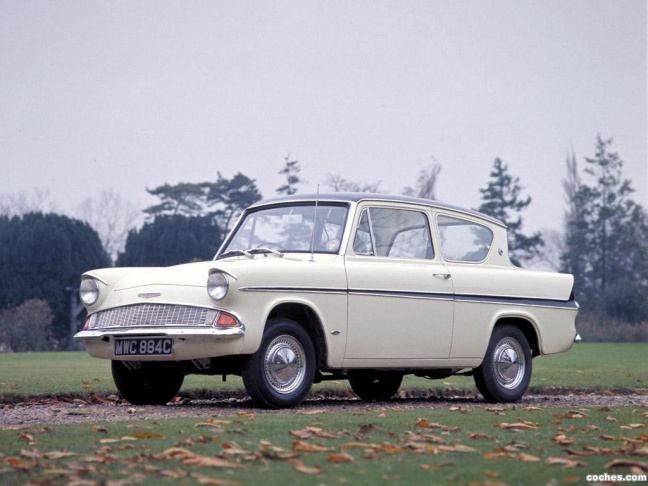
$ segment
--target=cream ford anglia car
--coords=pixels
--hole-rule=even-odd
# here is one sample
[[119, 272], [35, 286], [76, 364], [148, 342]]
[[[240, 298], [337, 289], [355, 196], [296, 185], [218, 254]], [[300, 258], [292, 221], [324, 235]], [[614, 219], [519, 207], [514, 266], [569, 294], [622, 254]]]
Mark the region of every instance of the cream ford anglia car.
[[290, 196], [257, 203], [244, 212], [213, 260], [163, 268], [109, 268], [84, 273], [79, 293], [89, 313], [83, 329], [75, 336], [92, 356], [112, 360], [112, 376], [121, 395], [134, 404], [163, 404], [176, 396], [186, 374], [241, 375], [248, 394], [262, 407], [290, 407], [303, 401], [313, 384], [328, 379], [348, 379], [354, 392], [363, 400], [387, 400], [397, 392], [405, 374], [437, 379], [459, 373], [472, 375], [480, 392], [488, 402], [517, 401], [528, 389], [534, 356], [566, 352], [578, 338], [574, 323], [579, 308], [573, 297], [573, 276], [520, 269], [509, 262], [505, 225], [477, 212], [421, 199], [363, 194], [334, 194], [316, 196]]

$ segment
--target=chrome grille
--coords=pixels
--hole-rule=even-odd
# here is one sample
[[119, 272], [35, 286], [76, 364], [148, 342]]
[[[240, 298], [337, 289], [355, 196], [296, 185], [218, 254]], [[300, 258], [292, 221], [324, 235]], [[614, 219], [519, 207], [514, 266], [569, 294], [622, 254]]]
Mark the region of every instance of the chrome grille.
[[198, 307], [156, 304], [139, 304], [111, 309], [97, 313], [96, 318], [90, 327], [95, 328], [134, 327], [165, 326], [208, 326], [213, 324], [218, 314], [218, 311]]

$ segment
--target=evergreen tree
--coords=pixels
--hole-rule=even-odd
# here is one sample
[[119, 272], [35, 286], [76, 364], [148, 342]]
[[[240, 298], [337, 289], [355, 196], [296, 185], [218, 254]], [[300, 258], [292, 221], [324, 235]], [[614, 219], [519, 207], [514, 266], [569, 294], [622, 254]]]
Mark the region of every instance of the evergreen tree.
[[244, 209], [261, 199], [261, 195], [254, 181], [240, 172], [236, 174], [230, 179], [225, 178], [218, 172], [218, 177], [216, 182], [212, 183], [203, 183], [202, 185], [206, 190], [206, 197], [207, 203], [210, 208], [210, 213], [213, 214], [220, 227], [225, 231], [229, 231], [231, 226]]
[[144, 210], [152, 219], [161, 216], [173, 216], [178, 215], [196, 217], [211, 216], [222, 229], [227, 231], [236, 218], [245, 208], [261, 199], [261, 195], [254, 180], [239, 172], [230, 179], [223, 177], [219, 171], [215, 182], [167, 184], [147, 191], [151, 194], [159, 197], [161, 202]]
[[19, 306], [29, 299], [41, 299], [48, 303], [54, 316], [52, 334], [54, 338], [67, 344], [69, 333], [69, 292], [74, 292], [78, 287], [81, 274], [88, 270], [110, 266], [110, 260], [103, 248], [98, 234], [86, 223], [56, 214], [28, 213], [21, 217], [0, 217], [0, 309]]
[[[579, 300], [585, 308], [606, 316], [633, 322], [648, 318], [648, 220], [645, 210], [630, 198], [633, 191], [630, 181], [622, 176], [623, 162], [617, 153], [610, 150], [612, 139], [603, 139], [598, 135], [594, 157], [586, 158], [585, 173], [591, 181], [590, 185], [579, 180], [578, 184], [567, 184], [566, 195], [569, 205], [566, 221], [566, 249], [562, 259], [565, 271], [573, 273], [576, 280]], [[568, 174], [574, 169], [568, 163]], [[570, 175], [567, 181], [575, 179]]]
[[205, 200], [206, 196], [203, 185], [194, 183], [186, 183], [182, 182], [174, 185], [167, 184], [151, 189], [146, 189], [149, 194], [159, 197], [161, 202], [143, 210], [152, 218], [162, 215], [174, 215], [178, 214], [188, 216], [201, 216], [205, 206]]
[[167, 266], [196, 261], [210, 260], [215, 254], [222, 241], [221, 232], [211, 216], [197, 217], [176, 216], [159, 216], [152, 222], [146, 223], [140, 230], [131, 230], [127, 238], [124, 252], [120, 254], [116, 266]]
[[298, 190], [296, 186], [307, 182], [300, 178], [299, 173], [301, 172], [301, 168], [299, 165], [299, 161], [295, 160], [290, 160], [289, 154], [285, 159], [285, 167], [278, 173], [286, 177], [286, 183], [278, 188], [276, 191], [279, 194], [291, 195], [296, 193]]
[[526, 236], [522, 232], [523, 221], [520, 213], [531, 204], [531, 196], [521, 197], [522, 188], [519, 182], [519, 178], [509, 174], [507, 165], [503, 164], [500, 158], [496, 158], [493, 165], [493, 169], [490, 174], [490, 181], [485, 189], [480, 189], [482, 202], [478, 211], [491, 216], [503, 222], [508, 228], [507, 233], [510, 259], [516, 265], [520, 266], [521, 262], [530, 260], [538, 255], [541, 248], [544, 244], [541, 234], [537, 232], [530, 236]]

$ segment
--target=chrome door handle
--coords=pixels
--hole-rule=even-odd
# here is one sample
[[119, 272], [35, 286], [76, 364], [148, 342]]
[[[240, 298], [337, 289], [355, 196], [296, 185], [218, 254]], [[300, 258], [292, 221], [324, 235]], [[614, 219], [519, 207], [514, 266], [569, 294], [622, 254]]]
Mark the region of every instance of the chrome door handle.
[[451, 276], [451, 275], [447, 273], [435, 273], [437, 274], [433, 274], [433, 276], [438, 278], [442, 278], [446, 280], [452, 277]]

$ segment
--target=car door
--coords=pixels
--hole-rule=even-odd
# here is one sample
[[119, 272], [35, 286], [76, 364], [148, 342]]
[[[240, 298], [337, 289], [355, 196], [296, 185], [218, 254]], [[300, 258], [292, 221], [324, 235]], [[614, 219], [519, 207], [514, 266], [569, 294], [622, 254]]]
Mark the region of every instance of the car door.
[[432, 242], [428, 214], [421, 210], [376, 205], [361, 207], [345, 258], [348, 288], [348, 330], [345, 360], [362, 360], [385, 359], [402, 361], [448, 357], [452, 340], [453, 324], [453, 293], [452, 282], [443, 264], [436, 258]]

